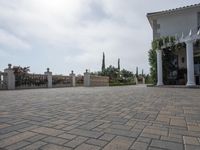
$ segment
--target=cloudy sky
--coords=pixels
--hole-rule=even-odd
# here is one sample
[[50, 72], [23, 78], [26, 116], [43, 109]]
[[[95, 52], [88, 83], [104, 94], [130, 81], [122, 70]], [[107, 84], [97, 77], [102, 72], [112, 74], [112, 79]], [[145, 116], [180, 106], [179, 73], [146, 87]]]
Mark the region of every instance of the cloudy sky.
[[137, 65], [140, 70], [143, 68], [146, 73], [149, 73], [148, 56], [148, 52], [152, 38], [152, 31], [146, 17], [146, 13], [198, 3], [200, 0], [114, 0], [0, 0], [0, 72], [10, 63], [23, 66], [31, 66], [31, 72], [38, 73], [43, 73], [49, 66], [53, 73], [62, 74], [68, 74], [72, 69], [77, 73], [83, 73], [87, 67], [91, 71], [96, 71], [101, 70], [102, 52], [105, 52], [106, 58], [106, 65], [117, 65], [117, 59], [121, 58], [121, 68], [125, 68], [134, 72]]

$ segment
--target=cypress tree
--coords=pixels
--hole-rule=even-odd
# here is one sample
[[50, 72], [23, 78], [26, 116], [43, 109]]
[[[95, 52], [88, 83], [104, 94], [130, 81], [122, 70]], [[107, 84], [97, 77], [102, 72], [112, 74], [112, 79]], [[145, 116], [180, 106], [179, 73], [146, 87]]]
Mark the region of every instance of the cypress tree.
[[103, 53], [102, 66], [102, 73], [105, 69], [105, 55], [103, 51]]
[[120, 72], [120, 59], [118, 59], [118, 69]]

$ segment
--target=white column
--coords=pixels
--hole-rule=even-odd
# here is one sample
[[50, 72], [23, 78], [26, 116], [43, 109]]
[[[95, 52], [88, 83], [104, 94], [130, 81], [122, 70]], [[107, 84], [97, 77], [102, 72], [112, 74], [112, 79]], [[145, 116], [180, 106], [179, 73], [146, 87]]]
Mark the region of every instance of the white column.
[[47, 75], [47, 79], [48, 83], [47, 87], [50, 88], [52, 88], [52, 72], [48, 71], [51, 69], [47, 68], [47, 72], [45, 72], [45, 75]]
[[159, 86], [163, 85], [163, 74], [162, 59], [162, 50], [156, 50], [157, 56], [157, 86]]
[[187, 61], [187, 82], [186, 86], [195, 86], [196, 84], [195, 85], [194, 72], [194, 63], [193, 48], [193, 40], [189, 40], [184, 43], [186, 43], [186, 47]]

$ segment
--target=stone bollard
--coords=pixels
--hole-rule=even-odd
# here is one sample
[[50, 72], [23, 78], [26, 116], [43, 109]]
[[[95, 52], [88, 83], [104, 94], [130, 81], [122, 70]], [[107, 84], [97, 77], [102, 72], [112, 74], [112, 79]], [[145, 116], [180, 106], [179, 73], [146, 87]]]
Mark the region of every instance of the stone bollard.
[[5, 71], [3, 72], [7, 73], [7, 75], [5, 79], [5, 82], [6, 80], [8, 90], [14, 90], [15, 88], [15, 77], [14, 72], [11, 67], [13, 65], [9, 64], [8, 63], [8, 68], [3, 70]]
[[84, 86], [86, 87], [90, 87], [90, 74], [86, 68], [86, 72], [84, 74]]
[[70, 76], [72, 81], [72, 87], [75, 87], [76, 85], [76, 77], [72, 69]]
[[49, 68], [47, 68], [47, 72], [43, 73], [46, 75], [47, 75], [47, 79], [48, 83], [47, 86], [48, 88], [52, 88], [52, 71], [51, 73]]

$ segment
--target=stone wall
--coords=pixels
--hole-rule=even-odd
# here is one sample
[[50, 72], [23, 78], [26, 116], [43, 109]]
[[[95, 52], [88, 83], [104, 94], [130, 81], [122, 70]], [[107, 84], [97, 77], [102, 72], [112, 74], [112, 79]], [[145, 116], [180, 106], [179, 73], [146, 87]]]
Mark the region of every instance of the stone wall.
[[109, 86], [109, 77], [102, 76], [98, 76], [92, 75], [90, 77], [90, 86]]

